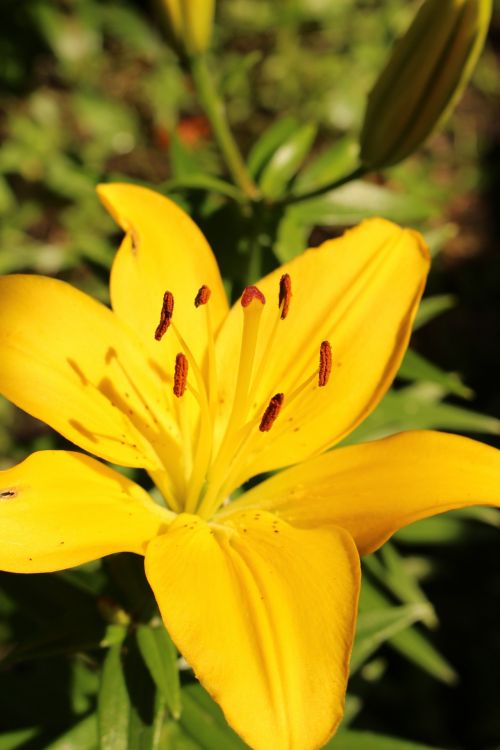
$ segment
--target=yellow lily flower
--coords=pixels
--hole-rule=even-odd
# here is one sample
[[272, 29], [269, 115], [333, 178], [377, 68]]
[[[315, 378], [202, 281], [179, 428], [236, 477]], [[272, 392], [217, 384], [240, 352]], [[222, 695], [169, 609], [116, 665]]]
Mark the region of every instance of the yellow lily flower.
[[[111, 272], [112, 311], [62, 281], [37, 276], [8, 276], [0, 279], [0, 392], [84, 450], [118, 465], [145, 468], [165, 497], [165, 507], [155, 504], [142, 488], [88, 455], [64, 451], [41, 451], [0, 474], [0, 569], [22, 573], [60, 570], [122, 550], [144, 555], [146, 572], [168, 631], [206, 689], [220, 704], [230, 724], [254, 750], [309, 750], [323, 746], [341, 721], [359, 590], [359, 555], [375, 550], [399, 527], [429, 515], [473, 504], [499, 505], [500, 458], [497, 450], [461, 437], [422, 431], [328, 452], [376, 406], [391, 383], [406, 348], [429, 265], [428, 251], [419, 235], [378, 218], [301, 255], [248, 289], [230, 310], [215, 260], [201, 232], [173, 202], [142, 187], [113, 183], [99, 188], [100, 197], [126, 233]], [[284, 468], [230, 503], [231, 492], [251, 477]]]

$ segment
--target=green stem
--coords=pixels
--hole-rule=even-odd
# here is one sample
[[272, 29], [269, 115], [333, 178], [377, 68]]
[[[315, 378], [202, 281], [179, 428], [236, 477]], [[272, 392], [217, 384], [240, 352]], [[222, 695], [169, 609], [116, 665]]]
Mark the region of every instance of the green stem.
[[364, 165], [359, 165], [356, 169], [341, 178], [311, 190], [300, 194], [292, 194], [285, 197], [278, 203], [281, 205], [291, 205], [317, 197], [340, 187], [354, 180], [362, 177], [368, 172], [368, 168]]
[[249, 249], [246, 279], [246, 285], [255, 284], [262, 276], [263, 248], [258, 238], [254, 238]]
[[206, 57], [201, 54], [190, 58], [189, 63], [194, 82], [203, 107], [210, 121], [215, 138], [226, 162], [228, 168], [235, 182], [249, 199], [253, 200], [259, 197], [259, 191], [247, 171], [244, 161], [228, 124], [224, 104], [220, 97], [207, 64]]

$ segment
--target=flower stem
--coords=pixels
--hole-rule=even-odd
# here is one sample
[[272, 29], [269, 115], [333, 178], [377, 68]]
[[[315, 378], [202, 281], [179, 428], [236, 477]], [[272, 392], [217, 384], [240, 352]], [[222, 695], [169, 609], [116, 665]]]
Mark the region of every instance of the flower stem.
[[223, 155], [228, 168], [235, 182], [249, 199], [253, 200], [259, 197], [259, 191], [247, 171], [243, 158], [229, 127], [227, 120], [224, 104], [220, 97], [208, 66], [205, 55], [201, 54], [190, 58], [189, 63], [196, 89], [205, 112], [210, 121], [215, 138]]

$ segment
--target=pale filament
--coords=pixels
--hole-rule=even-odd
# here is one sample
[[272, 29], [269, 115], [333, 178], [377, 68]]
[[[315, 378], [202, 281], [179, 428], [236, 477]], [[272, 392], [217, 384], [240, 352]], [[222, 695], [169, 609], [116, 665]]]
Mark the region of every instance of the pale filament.
[[[287, 394], [276, 392], [269, 394], [263, 402], [259, 396], [255, 404], [261, 373], [273, 355], [280, 323], [287, 316], [291, 298], [291, 279], [286, 273], [280, 281], [278, 306], [267, 340], [257, 357], [261, 321], [266, 301], [257, 287], [247, 287], [242, 296], [243, 327], [238, 368], [232, 407], [217, 453], [213, 454], [214, 427], [218, 396], [214, 335], [209, 304], [210, 294], [208, 287], [201, 287], [195, 298], [195, 307], [204, 306], [207, 340], [205, 375], [202, 371], [188, 345], [172, 320], [173, 298], [169, 292], [165, 293], [161, 319], [157, 329], [161, 334], [158, 341], [170, 327], [182, 350], [177, 356], [174, 383], [176, 408], [181, 433], [185, 478], [185, 493], [183, 501], [176, 497], [175, 506], [207, 518], [214, 514], [234, 485], [234, 479], [238, 477], [245, 452], [252, 441], [265, 440], [266, 435], [305, 391], [310, 391], [310, 396], [319, 387], [326, 385], [331, 369], [331, 346], [325, 341], [321, 343], [319, 365], [302, 383]], [[188, 395], [198, 404], [198, 425], [193, 434], [192, 415], [185, 400]], [[189, 381], [191, 373], [195, 378], [197, 389]]]

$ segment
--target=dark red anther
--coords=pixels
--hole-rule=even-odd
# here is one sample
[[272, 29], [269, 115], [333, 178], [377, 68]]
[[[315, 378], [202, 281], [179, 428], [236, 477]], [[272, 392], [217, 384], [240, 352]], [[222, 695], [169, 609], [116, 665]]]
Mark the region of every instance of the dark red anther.
[[242, 295], [241, 300], [241, 305], [245, 308], [255, 299], [259, 300], [263, 305], [266, 302], [265, 297], [261, 291], [254, 285], [251, 285], [246, 287]]
[[278, 393], [271, 398], [268, 406], [263, 415], [258, 429], [262, 432], [269, 431], [272, 427], [280, 412], [284, 401], [284, 393]]
[[205, 305], [209, 300], [211, 295], [211, 291], [209, 287], [204, 284], [198, 291], [195, 298], [194, 302], [196, 309], [201, 305]]
[[289, 309], [292, 293], [290, 276], [287, 273], [281, 276], [279, 287], [279, 307], [281, 310], [281, 319], [285, 319], [287, 317]]
[[169, 291], [165, 291], [163, 299], [163, 303], [161, 311], [160, 320], [155, 332], [155, 340], [160, 341], [168, 329], [170, 325], [173, 313], [174, 305], [174, 299], [173, 294]]
[[182, 397], [186, 389], [188, 372], [188, 361], [186, 357], [183, 353], [178, 353], [176, 356], [173, 391], [175, 396], [179, 398]]
[[319, 387], [323, 387], [327, 385], [332, 369], [332, 349], [330, 343], [327, 341], [322, 341], [320, 348], [320, 359], [318, 375], [318, 383]]

